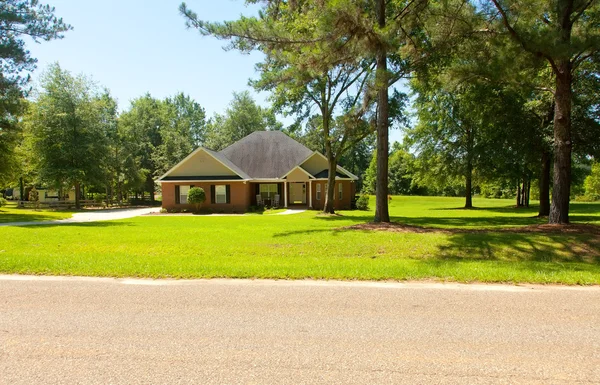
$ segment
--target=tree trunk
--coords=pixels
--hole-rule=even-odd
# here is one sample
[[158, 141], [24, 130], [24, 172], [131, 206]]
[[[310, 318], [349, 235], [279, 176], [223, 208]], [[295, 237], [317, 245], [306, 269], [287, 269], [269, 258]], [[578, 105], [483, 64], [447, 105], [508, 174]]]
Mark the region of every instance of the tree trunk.
[[544, 216], [548, 216], [550, 212], [550, 200], [549, 196], [550, 192], [550, 175], [551, 159], [550, 155], [548, 151], [543, 151], [541, 161], [541, 169], [539, 181], [540, 200], [538, 216], [540, 217]]
[[[154, 197], [155, 185], [151, 175], [148, 175], [147, 177], [147, 181], [148, 191], [150, 195], [150, 200], [152, 207], [154, 204]], [[145, 194], [143, 193], [142, 199], [144, 199], [145, 198]]]
[[525, 205], [527, 201], [527, 178], [524, 174], [523, 177], [523, 184], [521, 190], [521, 206], [525, 207]]
[[[375, 222], [389, 222], [388, 189], [389, 123], [389, 105], [388, 84], [387, 61], [387, 53], [386, 49], [383, 45], [379, 50], [376, 59], [376, 86], [378, 90], [377, 109], [377, 169], [376, 192], [376, 199]], [[380, 28], [385, 28], [386, 22], [386, 0], [376, 0], [376, 6], [377, 20]]]
[[527, 198], [525, 201], [525, 207], [529, 208], [529, 197], [531, 194], [531, 178], [529, 177], [527, 177], [527, 191], [526, 196], [527, 194]]
[[467, 154], [466, 177], [466, 188], [465, 195], [466, 199], [465, 204], [465, 208], [469, 209], [473, 208], [472, 201], [472, 186], [473, 164], [474, 136], [474, 132], [471, 128], [467, 128], [466, 135], [467, 133]]
[[76, 209], [80, 210], [80, 199], [81, 187], [80, 182], [75, 182], [75, 205]]
[[470, 161], [469, 160], [469, 164], [467, 166], [466, 181], [465, 204], [465, 208], [469, 209], [473, 208], [472, 201], [472, 165]]
[[517, 208], [522, 206], [521, 199], [521, 186], [520, 181], [521, 180], [517, 179], [517, 193], [516, 198], [517, 202]]
[[323, 212], [329, 214], [335, 214], [334, 202], [335, 204], [335, 185], [336, 167], [337, 163], [335, 159], [331, 159], [328, 155], [328, 165], [329, 169], [328, 182]]
[[556, 65], [558, 72], [556, 76], [555, 110], [554, 121], [554, 166], [552, 200], [549, 217], [549, 223], [554, 224], [565, 224], [569, 223], [569, 203], [571, 176], [571, 153], [572, 149], [571, 136], [572, 80], [570, 60], [559, 60]]
[[23, 177], [20, 177], [19, 180], [20, 196], [19, 200], [22, 201], [26, 200], [24, 198], [25, 193], [24, 190], [24, 186]]

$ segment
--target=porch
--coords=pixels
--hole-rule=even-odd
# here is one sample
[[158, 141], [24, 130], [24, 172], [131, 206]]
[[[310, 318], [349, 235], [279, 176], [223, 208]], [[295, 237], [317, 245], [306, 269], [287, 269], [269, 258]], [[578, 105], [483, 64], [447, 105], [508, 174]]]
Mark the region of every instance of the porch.
[[256, 183], [250, 183], [255, 186], [249, 190], [253, 192], [251, 199], [252, 204], [257, 206], [262, 205], [271, 207], [275, 206], [287, 208], [290, 207], [301, 207], [312, 208], [313, 189], [311, 180], [303, 181], [280, 181], [268, 181]]

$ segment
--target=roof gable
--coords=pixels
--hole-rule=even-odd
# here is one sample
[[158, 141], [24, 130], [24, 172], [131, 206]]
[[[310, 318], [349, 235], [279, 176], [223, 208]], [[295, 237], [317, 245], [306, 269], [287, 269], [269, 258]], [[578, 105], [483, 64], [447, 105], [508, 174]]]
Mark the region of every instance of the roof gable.
[[312, 151], [282, 132], [278, 131], [258, 131], [249, 135], [221, 151], [220, 154], [228, 159], [235, 165], [252, 178], [279, 178], [287, 173], [302, 162], [311, 155]]
[[200, 147], [193, 152], [159, 178], [159, 180], [170, 180], [179, 179], [183, 180], [198, 176], [209, 177], [231, 177], [231, 179], [250, 179], [245, 173], [221, 155], [210, 150]]

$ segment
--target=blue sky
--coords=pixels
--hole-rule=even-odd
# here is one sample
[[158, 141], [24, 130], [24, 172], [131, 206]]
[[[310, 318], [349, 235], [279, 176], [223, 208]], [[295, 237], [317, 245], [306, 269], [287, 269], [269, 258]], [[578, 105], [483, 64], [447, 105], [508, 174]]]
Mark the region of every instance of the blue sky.
[[[74, 73], [82, 73], [89, 76], [102, 86], [107, 87], [118, 101], [120, 109], [127, 109], [131, 100], [148, 92], [155, 97], [162, 98], [182, 91], [194, 98], [206, 109], [208, 116], [223, 112], [232, 98], [232, 93], [247, 90], [251, 91], [260, 104], [267, 105], [267, 93], [256, 94], [247, 84], [249, 79], [257, 77], [254, 65], [262, 59], [260, 53], [245, 55], [235, 51], [224, 51], [223, 46], [227, 43], [210, 37], [202, 37], [197, 31], [185, 28], [185, 19], [178, 12], [179, 0], [104, 0], [100, 2], [85, 0], [43, 0], [56, 8], [56, 14], [74, 27], [62, 40], [27, 45], [33, 56], [38, 59], [38, 68], [33, 75], [34, 81], [50, 63], [59, 62], [62, 67]], [[202, 19], [216, 21], [236, 19], [240, 14], [251, 15], [256, 13], [257, 7], [247, 7], [242, 0], [186, 0], [187, 5], [199, 14]], [[400, 133], [396, 130], [391, 132], [391, 139], [399, 139]]]

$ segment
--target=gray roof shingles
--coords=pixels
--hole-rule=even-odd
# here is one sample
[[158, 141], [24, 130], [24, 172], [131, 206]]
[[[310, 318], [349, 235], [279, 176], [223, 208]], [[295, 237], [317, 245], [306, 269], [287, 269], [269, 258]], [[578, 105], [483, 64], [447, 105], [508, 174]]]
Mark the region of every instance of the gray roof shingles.
[[220, 160], [224, 158], [234, 165], [245, 174], [252, 178], [280, 178], [310, 156], [313, 152], [309, 149], [280, 131], [257, 131], [245, 137], [219, 152]]

